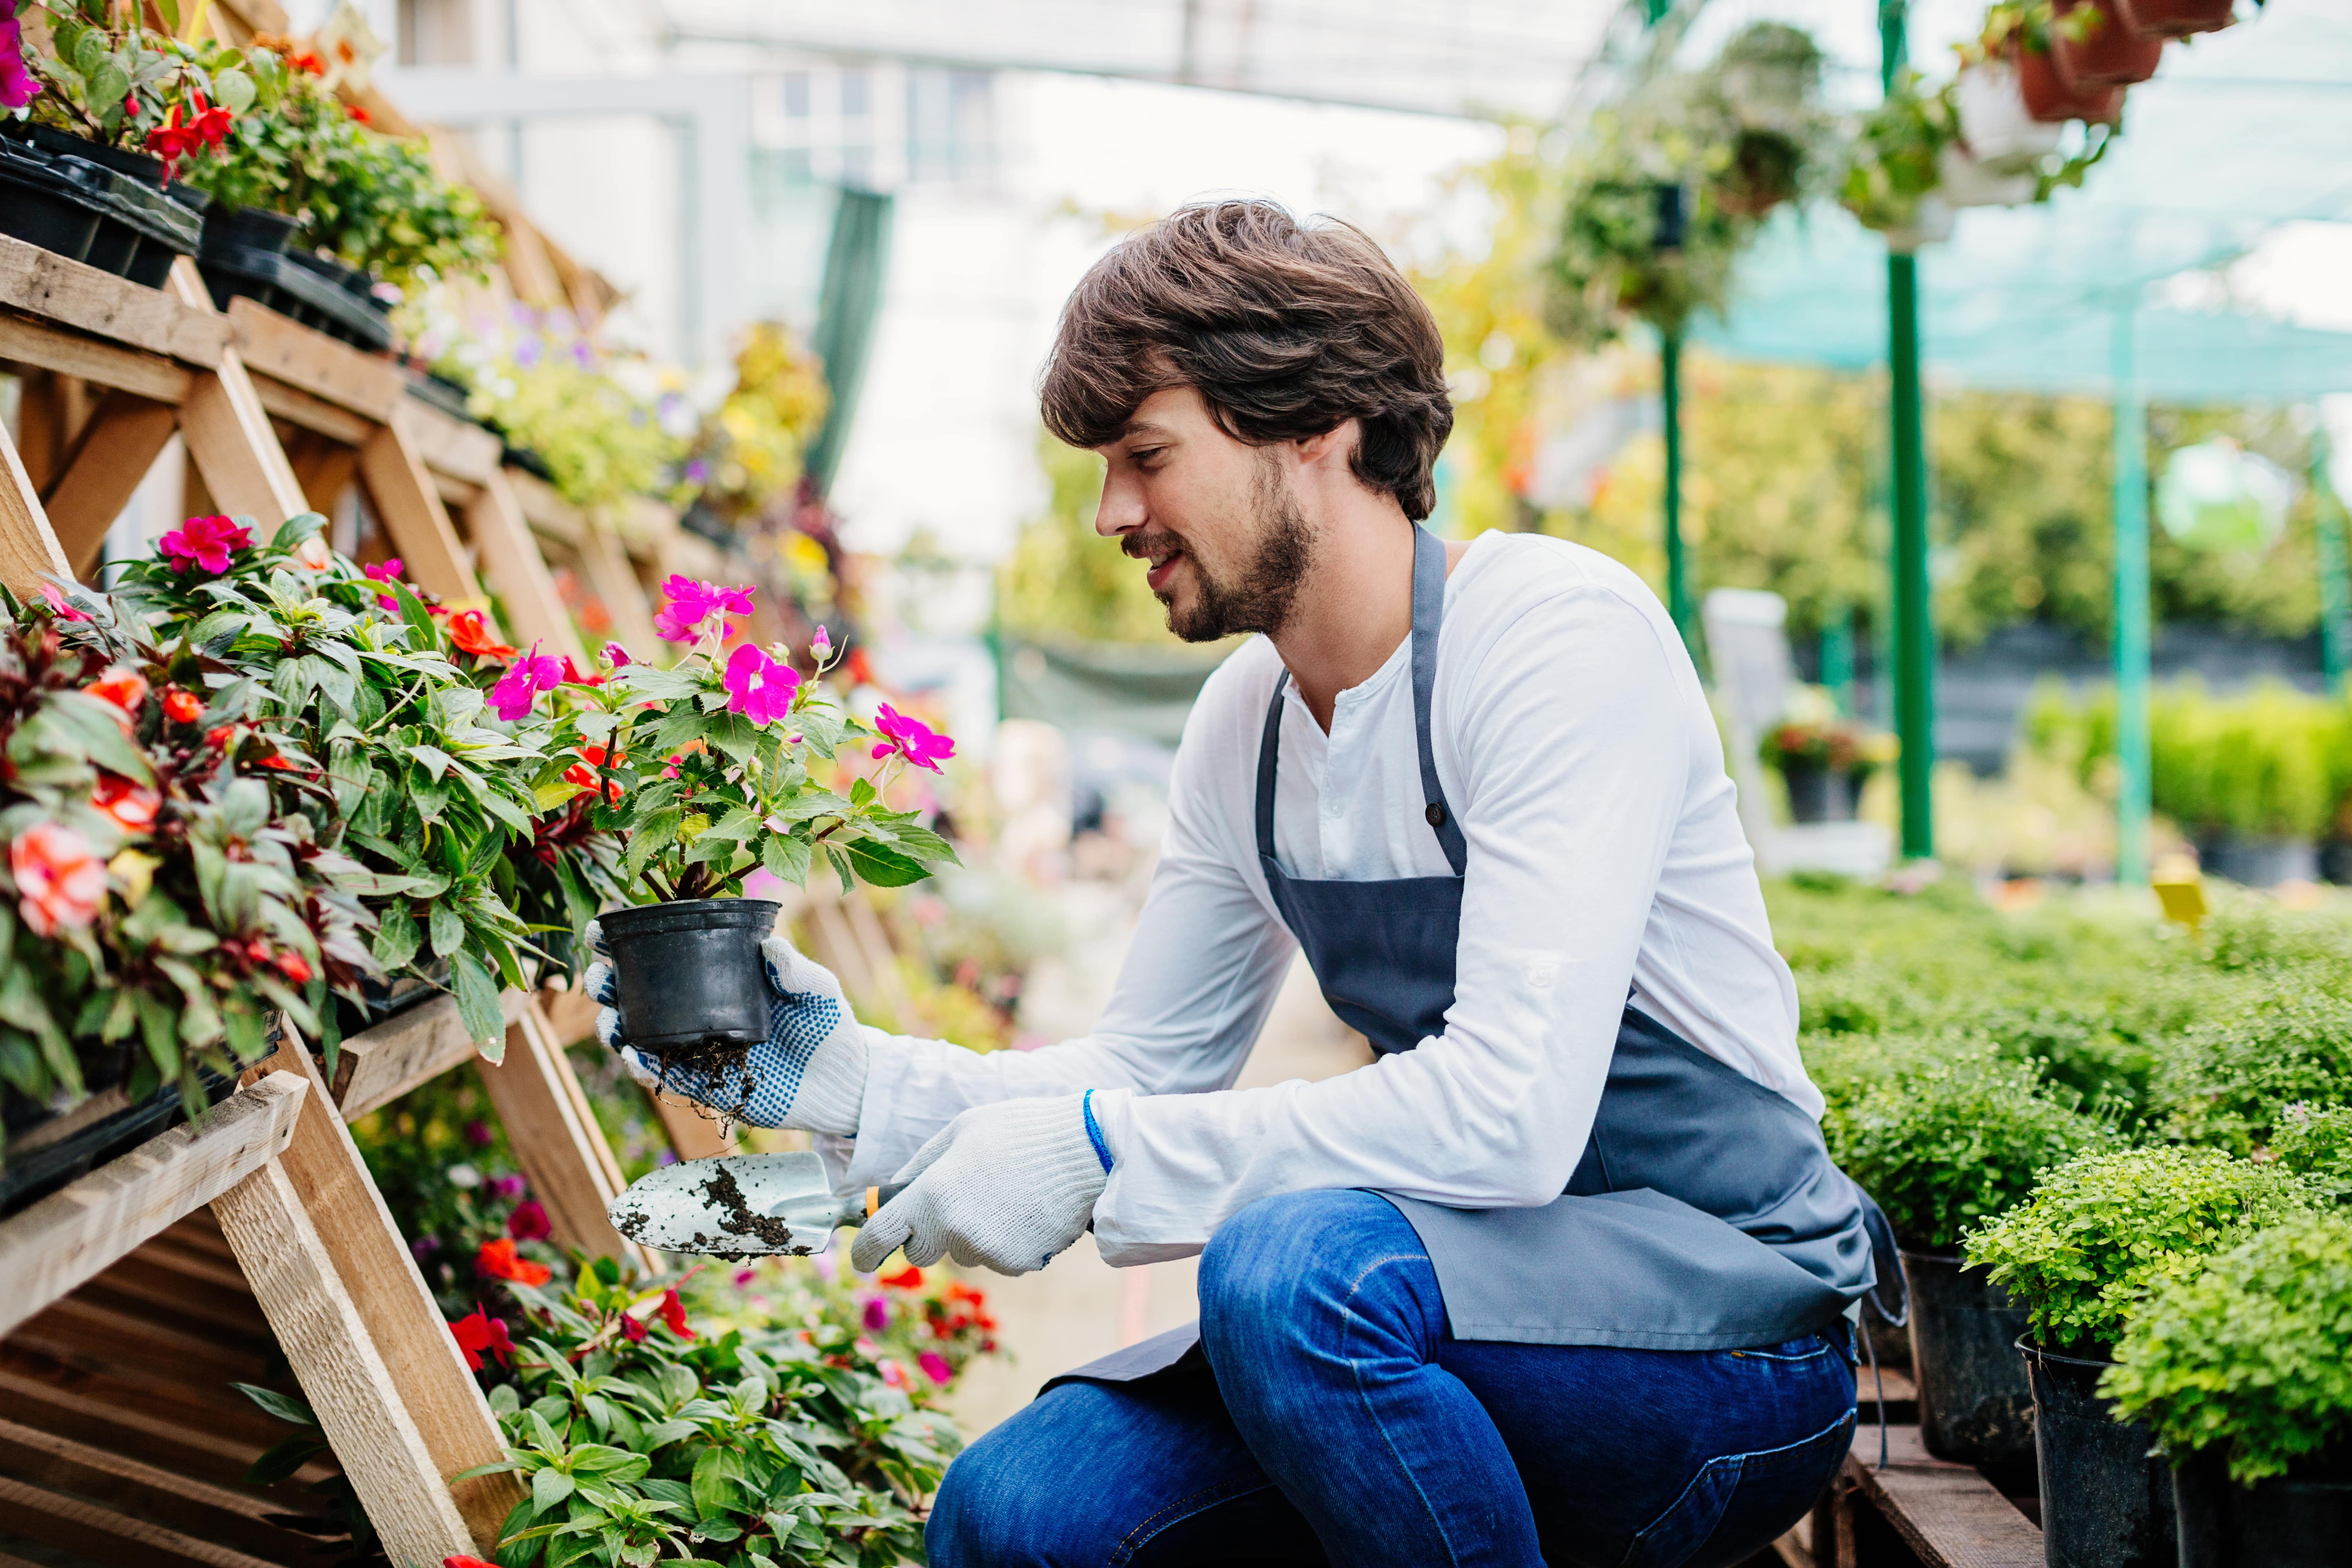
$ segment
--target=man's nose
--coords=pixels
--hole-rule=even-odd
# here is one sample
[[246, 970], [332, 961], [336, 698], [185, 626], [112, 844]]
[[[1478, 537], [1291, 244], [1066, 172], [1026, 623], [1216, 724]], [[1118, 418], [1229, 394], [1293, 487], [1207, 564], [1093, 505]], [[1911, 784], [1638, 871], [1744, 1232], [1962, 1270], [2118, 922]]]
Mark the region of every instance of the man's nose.
[[1108, 539], [1145, 526], [1149, 515], [1139, 480], [1133, 475], [1121, 475], [1114, 468], [1107, 477], [1095, 523], [1096, 532]]

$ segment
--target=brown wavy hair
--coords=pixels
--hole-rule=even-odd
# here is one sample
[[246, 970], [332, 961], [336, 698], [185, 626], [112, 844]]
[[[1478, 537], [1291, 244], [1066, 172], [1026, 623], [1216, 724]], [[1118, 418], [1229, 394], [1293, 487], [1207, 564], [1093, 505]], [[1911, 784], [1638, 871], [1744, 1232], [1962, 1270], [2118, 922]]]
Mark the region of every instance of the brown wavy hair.
[[1367, 488], [1393, 496], [1409, 519], [1425, 519], [1435, 504], [1432, 468], [1453, 426], [1441, 335], [1430, 310], [1372, 239], [1335, 219], [1302, 224], [1276, 203], [1226, 199], [1188, 207], [1121, 241], [1089, 270], [1066, 306], [1041, 384], [1042, 414], [1049, 431], [1070, 445], [1091, 448], [1115, 440], [1145, 398], [1171, 385], [1196, 387], [1222, 430], [1258, 447], [1318, 436], [1354, 417], [1362, 427], [1350, 468]]

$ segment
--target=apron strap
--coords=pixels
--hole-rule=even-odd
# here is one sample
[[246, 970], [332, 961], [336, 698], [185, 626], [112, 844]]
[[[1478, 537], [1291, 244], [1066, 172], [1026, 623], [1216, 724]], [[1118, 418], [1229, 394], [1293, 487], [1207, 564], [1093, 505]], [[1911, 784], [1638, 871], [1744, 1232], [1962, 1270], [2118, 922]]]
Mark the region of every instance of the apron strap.
[[[1466, 841], [1444, 795], [1435, 767], [1431, 734], [1431, 712], [1446, 576], [1444, 545], [1427, 530], [1416, 522], [1412, 597], [1412, 661], [1417, 752], [1425, 803], [1425, 818], [1433, 828], [1454, 876], [1465, 874]], [[1286, 668], [1277, 674], [1264, 728], [1257, 773], [1255, 821], [1257, 853], [1268, 863], [1275, 859], [1274, 825], [1280, 726], [1289, 674]]]

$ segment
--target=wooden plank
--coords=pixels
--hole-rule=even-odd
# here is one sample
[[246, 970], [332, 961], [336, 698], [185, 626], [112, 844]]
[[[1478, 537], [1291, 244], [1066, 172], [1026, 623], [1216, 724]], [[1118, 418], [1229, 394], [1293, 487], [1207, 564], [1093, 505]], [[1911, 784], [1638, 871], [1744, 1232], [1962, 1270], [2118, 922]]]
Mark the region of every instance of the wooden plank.
[[[278, 1171], [290, 1188], [305, 1234], [316, 1236], [341, 1290], [356, 1307], [369, 1355], [388, 1370], [440, 1478], [503, 1458], [501, 1436], [488, 1408], [342, 1120], [337, 1115], [302, 1117], [285, 1152], [263, 1171]], [[448, 1489], [477, 1541], [487, 1548], [522, 1490], [511, 1475], [478, 1478]], [[298, 1373], [302, 1371], [279, 1315], [257, 1272], [253, 1248], [277, 1246], [267, 1230], [239, 1229], [218, 1202], [214, 1210]], [[276, 1053], [247, 1074], [278, 1068], [300, 1072], [325, 1102], [328, 1094], [317, 1064], [290, 1029], [284, 1029]], [[347, 1325], [338, 1314], [320, 1327], [341, 1333]], [[310, 1299], [316, 1310], [341, 1310], [323, 1299]], [[461, 1545], [416, 1555], [432, 1557], [473, 1548]], [[264, 1193], [265, 1206], [277, 1206], [278, 1198]], [[338, 1438], [335, 1451], [351, 1463]]]
[[660, 642], [653, 624], [653, 600], [618, 541], [601, 522], [584, 519], [578, 547], [582, 570], [591, 590], [604, 605], [611, 619], [614, 635], [638, 658], [648, 658]]
[[173, 404], [184, 400], [194, 374], [187, 367], [165, 357], [89, 337], [32, 316], [0, 310], [0, 361], [83, 378], [108, 387]]
[[220, 1337], [224, 1342], [266, 1350], [269, 1343], [266, 1321], [247, 1289], [231, 1292], [206, 1286], [153, 1264], [134, 1253], [79, 1288], [71, 1299], [124, 1312], [173, 1320]]
[[[474, 1533], [444, 1481], [445, 1472], [409, 1407], [410, 1388], [388, 1364], [312, 1216], [312, 1208], [282, 1161], [270, 1161], [215, 1201], [214, 1207], [327, 1438], [394, 1562], [438, 1559], [475, 1549]], [[308, 1124], [348, 1137], [332, 1116], [307, 1118]], [[435, 1311], [433, 1326], [455, 1356], [455, 1344]]]
[[400, 420], [378, 427], [360, 449], [360, 475], [376, 511], [404, 563], [407, 579], [453, 605], [480, 600], [481, 588], [424, 462]]
[[587, 534], [588, 520], [545, 480], [519, 468], [505, 470], [508, 482], [531, 527], [537, 531], [567, 543], [579, 545]]
[[[135, 1453], [147, 1461], [221, 1485], [234, 1485], [268, 1444], [247, 1441], [213, 1425], [174, 1420], [164, 1411], [111, 1402], [79, 1388], [67, 1387], [14, 1368], [0, 1368], [0, 1401], [12, 1417], [112, 1452]], [[328, 1472], [315, 1463], [300, 1474], [311, 1480]]]
[[596, 1017], [602, 1007], [593, 997], [576, 984], [568, 990], [542, 989], [539, 996], [542, 1012], [551, 1035], [558, 1044], [568, 1046], [590, 1038], [594, 1035]]
[[77, 1292], [46, 1308], [12, 1332], [12, 1340], [19, 1344], [146, 1376], [174, 1380], [206, 1394], [229, 1382], [259, 1382], [270, 1373], [268, 1345], [239, 1344], [140, 1312], [126, 1312], [94, 1302]]
[[24, 599], [37, 597], [45, 574], [70, 579], [71, 568], [50, 526], [41, 501], [4, 426], [0, 427], [0, 582]]
[[497, 435], [469, 421], [456, 417], [412, 395], [394, 416], [405, 429], [430, 470], [478, 487], [499, 470], [504, 445]]
[[[15, 437], [24, 468], [37, 491], [45, 494], [61, 472], [68, 446], [62, 386], [66, 378], [37, 366], [2, 361], [20, 377]], [[0, 322], [23, 320], [0, 313]]]
[[223, 1383], [205, 1387], [160, 1380], [63, 1347], [40, 1347], [26, 1341], [21, 1332], [0, 1344], [0, 1369], [16, 1378], [43, 1383], [120, 1409], [135, 1410], [182, 1427], [206, 1431], [247, 1446], [247, 1461], [287, 1435], [286, 1428]]
[[356, 476], [357, 457], [354, 444], [348, 444], [306, 429], [299, 432], [299, 440], [288, 448], [288, 456], [311, 510], [331, 516], [337, 503]]
[[513, 641], [521, 646], [541, 645], [547, 653], [570, 656], [584, 672], [589, 667], [589, 656], [568, 610], [564, 605], [517, 500], [502, 472], [493, 468], [467, 517], [469, 532], [479, 553], [487, 584], [499, 597]]
[[216, 365], [231, 341], [226, 321], [206, 310], [196, 310], [172, 290], [145, 288], [11, 237], [0, 235], [0, 304], [126, 345], [204, 368]]
[[269, 1516], [286, 1511], [278, 1502], [171, 1471], [101, 1447], [0, 1418], [0, 1467], [20, 1480], [60, 1490], [212, 1542], [279, 1562], [308, 1557], [317, 1540], [271, 1522]]
[[87, 579], [97, 562], [107, 532], [130, 501], [177, 428], [178, 411], [170, 404], [117, 390], [107, 395], [84, 433], [78, 452], [45, 502], [52, 527], [76, 576]]
[[174, 1128], [0, 1223], [0, 1333], [5, 1332], [90, 1278], [192, 1209], [204, 1205], [288, 1145], [309, 1085], [293, 1075], [273, 1074], [232, 1096], [199, 1123]]
[[735, 1124], [717, 1118], [674, 1093], [647, 1089], [644, 1091], [679, 1160], [694, 1160], [740, 1152]]
[[250, 374], [269, 377], [373, 424], [386, 423], [407, 398], [407, 378], [396, 363], [337, 341], [245, 298], [231, 300], [226, 312], [235, 346]]
[[[476, 1056], [476, 1047], [467, 1034], [453, 996], [443, 994], [413, 1007], [340, 1044], [333, 1099], [345, 1121], [353, 1121]], [[520, 1016], [527, 1000], [520, 992], [508, 991], [500, 998], [509, 1025]]]
[[1860, 1436], [1845, 1465], [1844, 1475], [1928, 1568], [2042, 1568], [2044, 1554], [2042, 1531], [1974, 1468], [1934, 1458], [1924, 1450], [1916, 1426], [1888, 1428], [1889, 1462], [1884, 1469], [1874, 1466], [1875, 1443], [1867, 1434]]
[[249, 371], [257, 395], [265, 410], [273, 417], [309, 432], [315, 432], [346, 447], [357, 447], [376, 428], [373, 421], [275, 377]]
[[[251, 515], [268, 531], [308, 506], [268, 421], [268, 414], [236, 349], [224, 344], [209, 374], [196, 376], [181, 408], [182, 429], [190, 458], [214, 504], [231, 515]], [[183, 257], [174, 261], [165, 289], [194, 313], [212, 312], [212, 302], [192, 258]], [[226, 325], [226, 319], [214, 312], [207, 319]]]
[[104, 1563], [124, 1564], [131, 1568], [277, 1568], [267, 1560], [26, 1482], [0, 1477], [0, 1530]]
[[612, 1228], [604, 1205], [625, 1186], [616, 1161], [566, 1057], [534, 999], [509, 1029], [503, 1063], [477, 1062], [478, 1069], [535, 1196], [547, 1210], [555, 1241], [595, 1257], [611, 1256], [649, 1269], [651, 1258]]

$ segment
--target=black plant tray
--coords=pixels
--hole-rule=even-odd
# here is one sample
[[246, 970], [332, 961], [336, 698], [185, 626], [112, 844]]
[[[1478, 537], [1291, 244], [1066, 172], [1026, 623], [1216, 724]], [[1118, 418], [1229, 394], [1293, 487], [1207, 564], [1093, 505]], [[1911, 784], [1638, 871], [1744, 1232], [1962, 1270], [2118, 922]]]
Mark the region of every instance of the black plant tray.
[[409, 392], [421, 401], [459, 420], [472, 421], [468, 407], [469, 395], [466, 388], [453, 381], [432, 373], [419, 373], [412, 376]]
[[291, 256], [237, 244], [215, 241], [206, 244], [199, 258], [199, 266], [216, 303], [225, 308], [233, 298], [246, 297], [337, 339], [372, 352], [386, 352], [394, 340], [386, 309], [378, 301], [364, 300]]
[[446, 992], [449, 973], [446, 962], [437, 961], [428, 966], [425, 977], [405, 973], [387, 981], [363, 977], [361, 983], [367, 1005], [361, 1006], [336, 994], [332, 998], [341, 1038], [349, 1038]]
[[107, 172], [84, 159], [54, 157], [17, 140], [0, 140], [0, 232], [77, 262], [86, 259], [100, 222], [112, 211]]
[[[40, 1122], [9, 1142], [0, 1172], [0, 1217], [12, 1214], [47, 1195], [90, 1171], [184, 1121], [178, 1086], [171, 1083], [137, 1103], [130, 1102], [120, 1089], [106, 1089], [53, 1121]], [[236, 1079], [199, 1068], [208, 1104], [216, 1105], [235, 1091]]]

